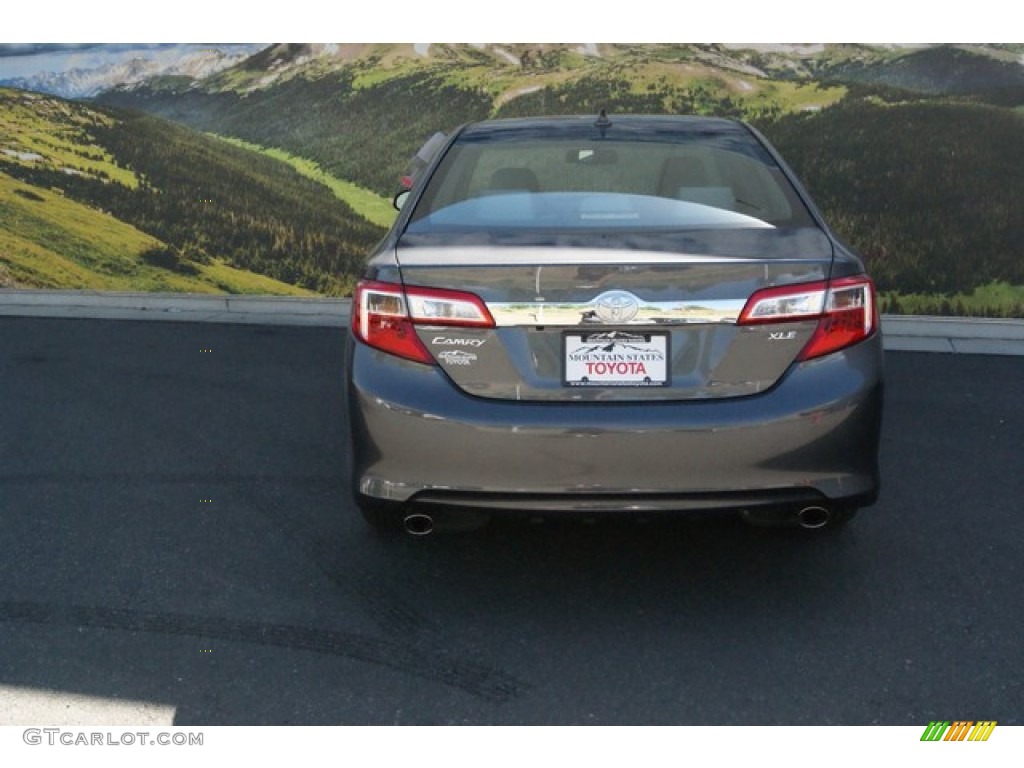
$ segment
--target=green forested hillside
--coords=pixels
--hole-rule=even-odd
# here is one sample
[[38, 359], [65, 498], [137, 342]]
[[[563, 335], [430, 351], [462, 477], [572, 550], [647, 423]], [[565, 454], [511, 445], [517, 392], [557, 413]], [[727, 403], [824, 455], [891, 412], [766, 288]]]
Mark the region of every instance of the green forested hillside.
[[429, 71], [400, 76], [369, 87], [353, 88], [354, 71], [345, 70], [310, 79], [296, 76], [267, 91], [244, 95], [233, 91], [213, 92], [135, 88], [131, 92], [107, 94], [104, 101], [146, 110], [201, 130], [236, 137], [264, 147], [277, 147], [312, 161], [328, 173], [357, 183], [380, 194], [393, 195], [397, 181], [408, 160], [425, 138], [438, 129], [449, 129], [464, 121], [486, 117], [493, 105], [485, 92], [449, 85]]
[[905, 90], [937, 95], [982, 93], [1024, 86], [1024, 66], [1021, 66], [1020, 46], [998, 46], [943, 45], [909, 50], [896, 49], [885, 55], [870, 55], [861, 50], [840, 48], [836, 55], [824, 56], [814, 64], [815, 76], [825, 80], [868, 84], [900, 88]]
[[[141, 263], [181, 277], [198, 277], [217, 264], [262, 275], [291, 286], [327, 294], [345, 294], [367, 248], [383, 233], [383, 229], [357, 216], [322, 185], [301, 176], [286, 164], [199, 134], [183, 126], [138, 113], [118, 112], [10, 90], [0, 90], [0, 172], [31, 189], [54, 190], [92, 209], [105, 212], [151, 238], [152, 244], [138, 255]], [[21, 218], [8, 218], [3, 227], [10, 238], [25, 236], [18, 228], [30, 226]], [[221, 280], [212, 283], [224, 290], [237, 289], [237, 282]], [[274, 284], [256, 281], [265, 290]]]
[[324, 185], [331, 190], [338, 199], [343, 201], [356, 213], [379, 227], [389, 227], [395, 221], [396, 213], [392, 199], [374, 193], [358, 185], [329, 174], [313, 161], [289, 153], [280, 149], [262, 147], [240, 139], [210, 134], [222, 140], [243, 148], [266, 155], [286, 163], [302, 175]]
[[169, 263], [167, 244], [95, 208], [72, 200], [59, 191], [34, 187], [0, 173], [0, 288], [32, 288], [211, 293], [237, 293], [291, 295], [308, 295], [309, 291], [256, 274], [231, 267], [216, 258], [202, 263], [178, 261], [172, 249]]
[[1019, 196], [1024, 186], [1024, 116], [1012, 110], [985, 105], [936, 100], [887, 103], [878, 98], [849, 99], [820, 113], [785, 117], [763, 127], [768, 135], [801, 177], [837, 232], [861, 252], [882, 290], [910, 293], [954, 294], [994, 282], [1024, 285], [1024, 211]]

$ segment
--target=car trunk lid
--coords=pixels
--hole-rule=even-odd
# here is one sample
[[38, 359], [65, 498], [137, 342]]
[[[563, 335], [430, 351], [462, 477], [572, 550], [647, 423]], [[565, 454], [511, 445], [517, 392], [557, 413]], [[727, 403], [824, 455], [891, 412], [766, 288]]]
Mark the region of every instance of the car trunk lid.
[[772, 387], [793, 363], [818, 327], [817, 317], [741, 325], [738, 319], [752, 295], [765, 289], [822, 282], [829, 279], [833, 257], [831, 243], [821, 230], [810, 228], [787, 230], [771, 228], [684, 233], [674, 237], [583, 235], [541, 237], [462, 235], [404, 237], [396, 251], [404, 285], [467, 292], [479, 297], [494, 319], [494, 328], [417, 324], [416, 332], [422, 344], [454, 384], [469, 394], [487, 398], [538, 401], [692, 400], [748, 396]]

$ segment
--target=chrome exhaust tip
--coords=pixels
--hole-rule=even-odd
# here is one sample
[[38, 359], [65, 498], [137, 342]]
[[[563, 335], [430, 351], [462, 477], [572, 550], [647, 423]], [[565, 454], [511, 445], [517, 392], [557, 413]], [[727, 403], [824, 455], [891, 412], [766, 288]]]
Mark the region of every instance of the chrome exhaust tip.
[[797, 516], [800, 527], [807, 529], [819, 529], [825, 527], [829, 523], [832, 518], [832, 513], [828, 508], [821, 506], [809, 506], [800, 510]]
[[404, 529], [410, 535], [419, 537], [431, 534], [435, 528], [434, 520], [432, 516], [422, 513], [416, 513], [408, 514], [403, 520]]

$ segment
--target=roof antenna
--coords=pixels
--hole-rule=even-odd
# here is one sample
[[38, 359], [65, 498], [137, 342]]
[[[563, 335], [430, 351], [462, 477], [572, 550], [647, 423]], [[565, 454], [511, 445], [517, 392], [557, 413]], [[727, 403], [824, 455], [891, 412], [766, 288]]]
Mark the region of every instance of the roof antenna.
[[601, 109], [598, 117], [594, 124], [599, 130], [601, 138], [605, 138], [606, 131], [611, 126], [612, 122], [607, 116], [605, 109]]

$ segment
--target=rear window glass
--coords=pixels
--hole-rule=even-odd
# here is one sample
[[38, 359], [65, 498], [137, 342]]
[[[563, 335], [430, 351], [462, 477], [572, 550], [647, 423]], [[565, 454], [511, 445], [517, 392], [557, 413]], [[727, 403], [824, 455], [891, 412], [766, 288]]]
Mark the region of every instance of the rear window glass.
[[510, 229], [576, 230], [583, 229], [677, 230], [682, 229], [794, 227], [813, 226], [812, 219], [780, 169], [759, 143], [743, 134], [697, 135], [680, 134], [678, 140], [666, 141], [664, 132], [654, 140], [635, 140], [553, 138], [469, 139], [454, 143], [433, 174], [411, 216], [408, 233]]

